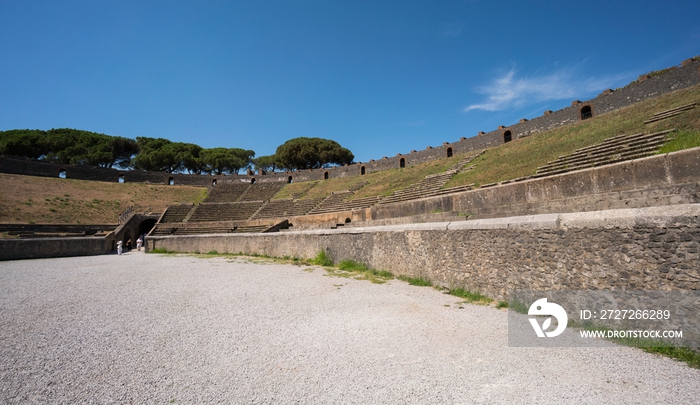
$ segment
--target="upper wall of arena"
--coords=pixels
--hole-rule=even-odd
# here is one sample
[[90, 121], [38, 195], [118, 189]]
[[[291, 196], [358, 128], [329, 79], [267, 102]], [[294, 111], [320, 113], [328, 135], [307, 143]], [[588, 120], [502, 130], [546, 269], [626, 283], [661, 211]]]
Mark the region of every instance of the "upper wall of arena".
[[692, 58], [685, 61], [678, 67], [667, 70], [657, 76], [643, 75], [636, 81], [621, 89], [605, 91], [593, 99], [585, 101], [574, 100], [568, 107], [555, 111], [545, 111], [542, 116], [530, 120], [521, 119], [519, 123], [500, 127], [487, 133], [481, 132], [475, 136], [452, 142], [445, 142], [441, 145], [390, 157], [338, 167], [269, 174], [249, 172], [245, 175], [196, 175], [124, 170], [75, 165], [60, 165], [0, 155], [0, 172], [4, 173], [114, 182], [135, 182], [200, 186], [210, 186], [219, 182], [291, 182], [310, 181], [353, 176], [417, 164], [458, 154], [497, 146], [506, 142], [522, 138], [618, 109], [677, 90], [700, 84], [700, 58]]

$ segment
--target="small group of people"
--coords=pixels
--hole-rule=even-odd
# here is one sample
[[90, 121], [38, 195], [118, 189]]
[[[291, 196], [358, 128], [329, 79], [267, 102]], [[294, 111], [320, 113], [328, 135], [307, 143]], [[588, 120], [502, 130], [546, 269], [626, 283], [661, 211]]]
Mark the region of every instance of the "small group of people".
[[[123, 253], [123, 240], [122, 242], [121, 240], [117, 242], [117, 254], [120, 255]], [[140, 251], [143, 243], [143, 236], [139, 236], [136, 242], [136, 246], [138, 251]], [[130, 252], [132, 248], [132, 242], [130, 238], [126, 242], [125, 246], [126, 248], [126, 252]]]

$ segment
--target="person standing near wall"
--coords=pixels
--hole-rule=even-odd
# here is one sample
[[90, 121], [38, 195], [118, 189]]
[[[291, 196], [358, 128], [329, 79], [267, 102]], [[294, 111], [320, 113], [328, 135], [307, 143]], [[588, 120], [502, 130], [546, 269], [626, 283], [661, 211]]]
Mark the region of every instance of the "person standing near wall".
[[143, 241], [141, 237], [140, 235], [136, 242], [137, 247], [137, 251], [140, 251], [141, 249], [141, 248]]
[[117, 254], [120, 255], [122, 254], [122, 241], [118, 241], [117, 244]]

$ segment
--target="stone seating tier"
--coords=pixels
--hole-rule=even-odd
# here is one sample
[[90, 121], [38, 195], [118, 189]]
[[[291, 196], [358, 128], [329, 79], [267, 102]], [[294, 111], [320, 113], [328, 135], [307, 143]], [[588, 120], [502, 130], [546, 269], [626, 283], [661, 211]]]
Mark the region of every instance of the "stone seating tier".
[[569, 172], [575, 170], [640, 158], [652, 155], [667, 141], [666, 135], [674, 130], [670, 130], [649, 134], [622, 135], [610, 138], [602, 143], [579, 149], [570, 154], [561, 156], [556, 160], [538, 168], [534, 177], [541, 177]]
[[197, 206], [187, 222], [206, 222], [225, 221], [248, 220], [263, 204], [263, 202], [237, 202], [233, 203], [202, 203]]
[[427, 197], [434, 195], [448, 182], [457, 171], [454, 170], [444, 172], [427, 176], [419, 182], [406, 188], [396, 191], [390, 195], [382, 199], [378, 204], [386, 204]]
[[272, 182], [270, 183], [257, 183], [251, 184], [249, 188], [239, 197], [238, 201], [262, 201], [269, 200], [274, 197], [286, 183], [278, 182]]
[[192, 204], [179, 204], [177, 205], [171, 205], [167, 207], [165, 212], [161, 220], [162, 223], [173, 223], [182, 222], [186, 217], [188, 213], [192, 210], [193, 206]]
[[235, 202], [251, 185], [250, 183], [238, 182], [236, 183], [220, 183], [210, 188], [209, 194], [203, 202]]
[[697, 103], [691, 103], [685, 105], [654, 114], [651, 119], [644, 122], [645, 124], [649, 124], [681, 114], [684, 112], [694, 108], [697, 106]]
[[324, 213], [348, 211], [368, 208], [378, 203], [382, 197], [380, 196], [372, 196], [363, 198], [355, 199], [335, 200], [329, 203], [324, 202], [323, 206], [314, 209], [313, 213], [317, 213], [319, 214]]
[[284, 199], [282, 200], [270, 200], [257, 211], [252, 217], [252, 219], [279, 218], [284, 217], [304, 215], [306, 214], [322, 201], [322, 199], [306, 199], [300, 200]]

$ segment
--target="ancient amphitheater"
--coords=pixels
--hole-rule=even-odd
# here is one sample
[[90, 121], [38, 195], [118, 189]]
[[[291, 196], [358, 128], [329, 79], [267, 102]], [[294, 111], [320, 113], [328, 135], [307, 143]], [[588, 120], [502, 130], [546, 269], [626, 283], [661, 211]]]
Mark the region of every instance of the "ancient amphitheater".
[[[511, 288], [642, 288], [699, 289], [698, 266], [699, 150], [695, 148], [659, 155], [659, 148], [674, 137], [673, 118], [697, 112], [695, 101], [656, 111], [643, 118], [645, 132], [613, 135], [561, 156], [525, 176], [487, 184], [455, 183], [453, 179], [467, 178], [481, 158], [519, 142], [531, 142], [554, 128], [564, 128], [601, 117], [614, 120], [618, 111], [634, 109], [637, 104], [700, 86], [700, 60], [695, 58], [655, 75], [644, 75], [623, 89], [607, 90], [589, 101], [574, 100], [569, 107], [509, 126], [426, 149], [336, 168], [280, 173], [251, 173], [233, 176], [176, 175], [57, 165], [8, 157], [0, 157], [0, 172], [17, 174], [102, 181], [203, 186], [208, 189], [206, 198], [199, 204], [171, 204], [162, 212], [125, 211], [116, 230], [108, 225], [3, 225], [1, 231], [25, 237], [0, 239], [3, 259], [113, 253], [117, 240], [136, 239], [137, 235], [146, 234], [146, 248], [180, 252], [225, 252], [311, 258], [323, 250], [334, 260], [350, 259], [400, 275], [425, 278], [440, 285], [477, 291], [502, 300]], [[380, 175], [402, 169], [411, 180], [389, 192], [372, 193]], [[434, 169], [420, 178], [410, 170], [432, 164]]]
[[[700, 291], [700, 146], [661, 153], [680, 133], [674, 125], [683, 120], [695, 133], [700, 126], [700, 59], [694, 58], [658, 74], [644, 75], [625, 88], [605, 91], [598, 97], [468, 138], [348, 166], [296, 172], [214, 176], [156, 173], [56, 165], [1, 155], [0, 174], [77, 179], [90, 183], [135, 183], [166, 187], [198, 186], [207, 196], [197, 204], [168, 201], [164, 210], [127, 209], [110, 224], [59, 223], [36, 224], [17, 221], [0, 225], [0, 402], [17, 403], [543, 403], [697, 403], [700, 373], [682, 363], [600, 340], [598, 349], [508, 347], [508, 311], [490, 306], [466, 305], [454, 296], [397, 282], [382, 285], [328, 277], [317, 267], [250, 263], [256, 259], [217, 254], [314, 259], [321, 251], [334, 262], [346, 260], [444, 288], [482, 294], [496, 301], [506, 301], [513, 290], [666, 291]], [[552, 131], [617, 119], [642, 105], [649, 112], [632, 125], [643, 130], [626, 133], [609, 132], [538, 165], [522, 175], [487, 182], [469, 180], [491, 159], [507, 159], [517, 145], [567, 141], [552, 138]], [[133, 239], [145, 234], [145, 252], [218, 253], [209, 255], [115, 254], [117, 242]], [[697, 321], [697, 302], [686, 308], [690, 325]]]

